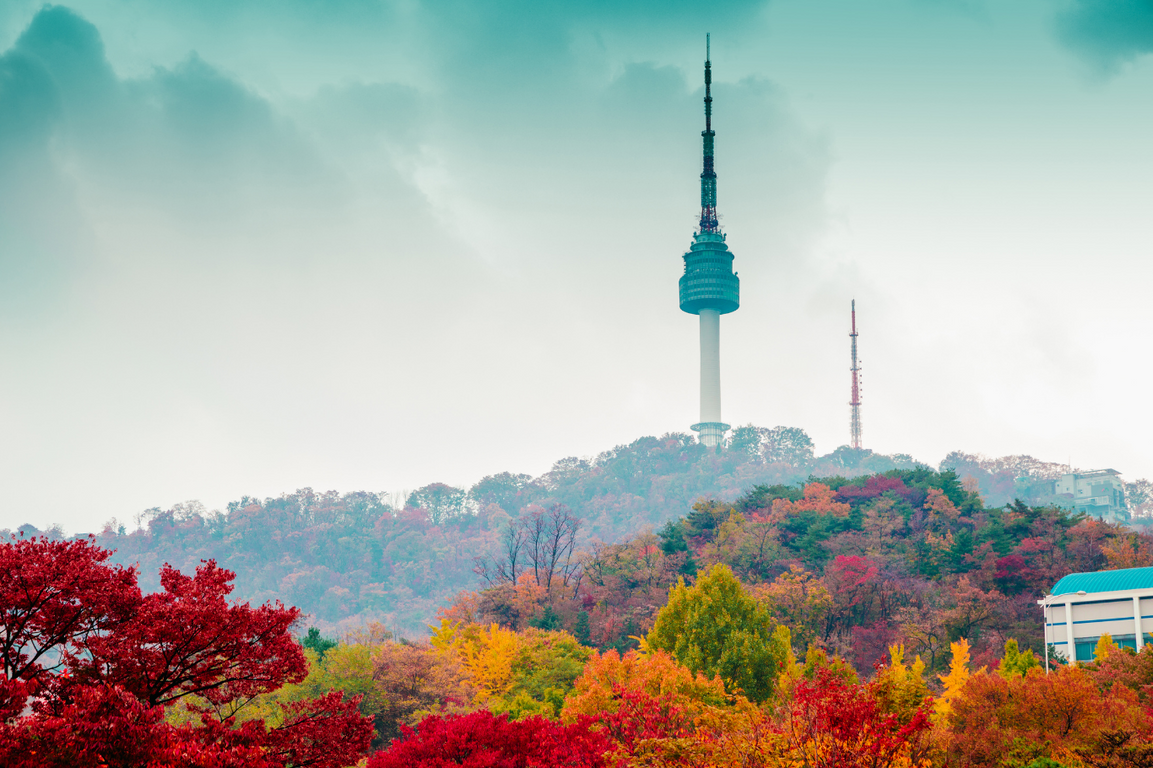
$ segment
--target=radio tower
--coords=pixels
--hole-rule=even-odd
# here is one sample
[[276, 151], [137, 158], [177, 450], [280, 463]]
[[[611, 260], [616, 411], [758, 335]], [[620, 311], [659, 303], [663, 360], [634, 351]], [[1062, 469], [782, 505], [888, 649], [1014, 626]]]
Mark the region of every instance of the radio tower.
[[859, 369], [857, 351], [857, 331], [855, 321], [855, 300], [853, 300], [851, 315], [851, 359], [852, 387], [851, 414], [851, 447], [855, 449], [861, 449], [860, 393], [859, 388]]
[[701, 174], [701, 213], [698, 228], [689, 251], [683, 255], [685, 270], [679, 281], [680, 308], [685, 312], [700, 315], [700, 422], [690, 428], [699, 433], [700, 443], [711, 447], [719, 444], [730, 427], [721, 421], [719, 350], [719, 315], [735, 311], [739, 306], [739, 279], [732, 269], [733, 255], [727, 248], [725, 235], [719, 231], [716, 194], [716, 174], [714, 168], [714, 132], [711, 126], [711, 68], [710, 41], [706, 36], [706, 61], [704, 67], [705, 94], [704, 101], [706, 124], [703, 133], [703, 170]]

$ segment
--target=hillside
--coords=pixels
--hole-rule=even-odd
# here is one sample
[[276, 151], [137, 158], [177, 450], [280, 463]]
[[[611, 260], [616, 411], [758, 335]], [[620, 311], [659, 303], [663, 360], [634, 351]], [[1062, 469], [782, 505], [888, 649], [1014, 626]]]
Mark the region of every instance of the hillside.
[[[486, 477], [467, 490], [434, 483], [411, 494], [401, 509], [387, 503], [385, 494], [299, 491], [266, 500], [244, 497], [215, 512], [194, 503], [144, 512], [137, 531], [110, 524], [95, 536], [100, 545], [115, 550], [117, 562], [139, 564], [142, 586], [156, 589], [158, 569], [166, 561], [189, 573], [201, 559], [212, 559], [237, 573], [235, 597], [258, 602], [277, 599], [302, 608], [326, 632], [378, 620], [403, 635], [422, 635], [440, 607], [450, 604], [458, 593], [486, 585], [476, 572], [476, 558], [496, 553], [513, 519], [563, 504], [579, 522], [571, 555], [589, 562], [608, 544], [619, 543], [677, 520], [694, 519], [693, 504], [703, 497], [747, 509], [757, 487], [787, 486], [793, 496], [809, 478], [841, 478], [828, 485], [838, 489], [848, 478], [896, 470], [918, 473], [932, 472], [906, 455], [887, 456], [843, 447], [818, 458], [805, 431], [794, 428], [749, 428], [735, 429], [727, 449], [711, 452], [686, 434], [645, 437], [590, 459], [566, 458], [540, 477], [504, 473]], [[954, 452], [942, 464], [981, 496], [970, 496], [969, 507], [995, 509], [1016, 499], [1040, 507], [1053, 501], [1051, 479], [1063, 467], [1023, 457], [990, 460]], [[761, 579], [788, 565], [790, 554], [785, 551]], [[1141, 482], [1131, 487], [1135, 503], [1146, 502]], [[695, 547], [705, 541], [694, 533]]]

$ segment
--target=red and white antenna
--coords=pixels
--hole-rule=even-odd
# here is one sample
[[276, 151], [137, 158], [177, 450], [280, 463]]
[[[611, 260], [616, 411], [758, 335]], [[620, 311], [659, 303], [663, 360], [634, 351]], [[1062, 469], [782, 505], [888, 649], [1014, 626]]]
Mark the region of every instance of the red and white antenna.
[[851, 321], [851, 348], [852, 398], [850, 403], [851, 407], [851, 447], [855, 449], [861, 449], [860, 393], [859, 384], [859, 370], [857, 351], [857, 332], [855, 318], [855, 298], [852, 302]]

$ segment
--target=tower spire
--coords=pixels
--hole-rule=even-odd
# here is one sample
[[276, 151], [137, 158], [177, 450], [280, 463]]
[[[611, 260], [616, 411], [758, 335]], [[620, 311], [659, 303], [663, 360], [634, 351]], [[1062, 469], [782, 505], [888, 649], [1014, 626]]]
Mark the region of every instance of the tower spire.
[[703, 143], [703, 170], [701, 176], [701, 215], [699, 227], [702, 232], [713, 232], [719, 228], [716, 210], [716, 174], [714, 168], [714, 132], [711, 126], [711, 109], [713, 100], [711, 96], [711, 35], [706, 35], [706, 59], [704, 71], [705, 91], [704, 101], [706, 126], [702, 133]]

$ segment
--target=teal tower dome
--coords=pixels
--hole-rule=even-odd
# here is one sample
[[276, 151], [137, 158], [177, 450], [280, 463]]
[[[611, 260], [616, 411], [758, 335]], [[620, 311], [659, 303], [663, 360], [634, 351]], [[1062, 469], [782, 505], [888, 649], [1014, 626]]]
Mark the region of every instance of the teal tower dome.
[[702, 133], [703, 145], [703, 169], [701, 175], [701, 213], [698, 231], [694, 235], [690, 250], [683, 255], [684, 273], [679, 282], [680, 308], [687, 313], [699, 314], [702, 309], [714, 310], [721, 314], [731, 313], [739, 307], [739, 279], [732, 267], [734, 257], [727, 247], [725, 234], [720, 231], [717, 213], [717, 178], [714, 165], [714, 132], [711, 126], [711, 53], [708, 42], [704, 74], [705, 86], [705, 129]]

